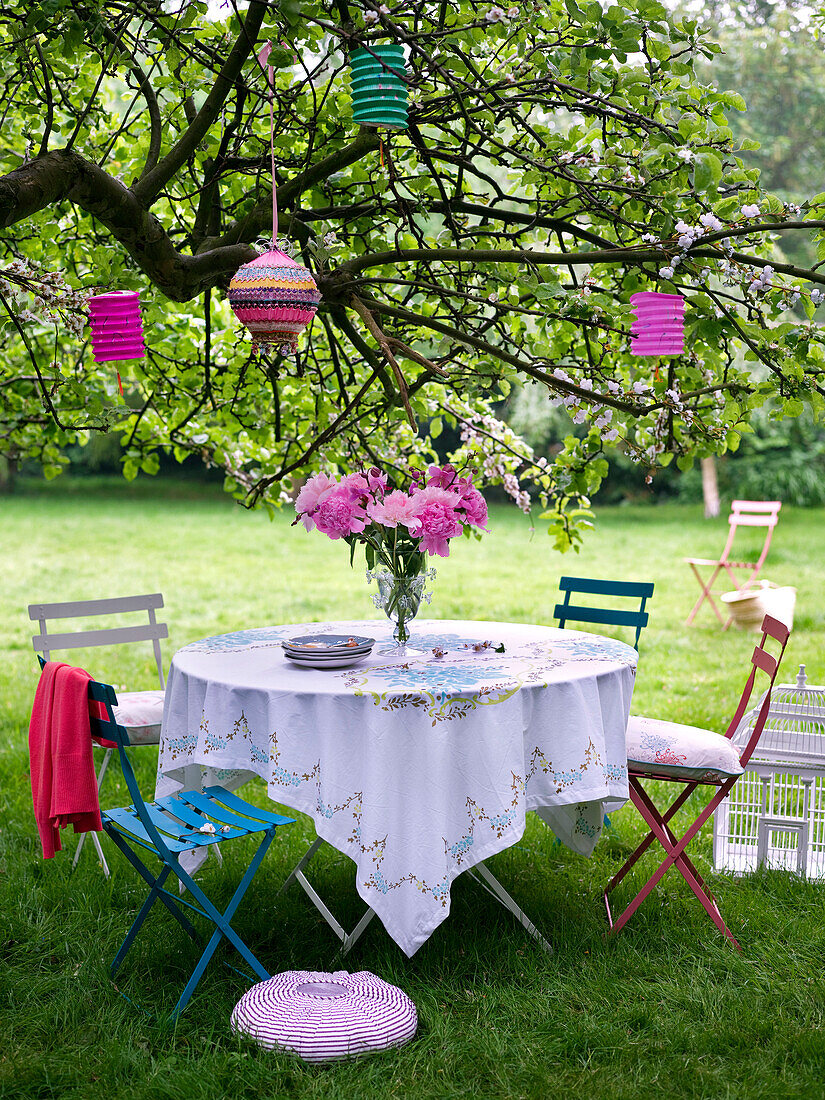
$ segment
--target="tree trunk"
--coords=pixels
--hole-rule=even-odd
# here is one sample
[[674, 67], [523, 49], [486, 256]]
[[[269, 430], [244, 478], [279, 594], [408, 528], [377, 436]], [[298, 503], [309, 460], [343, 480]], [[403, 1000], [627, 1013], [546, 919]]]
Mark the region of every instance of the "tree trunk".
[[13, 492], [14, 488], [16, 469], [16, 462], [0, 455], [0, 494], [8, 494]]
[[716, 463], [714, 455], [701, 459], [702, 487], [703, 491], [704, 513], [705, 519], [719, 517], [720, 511]]

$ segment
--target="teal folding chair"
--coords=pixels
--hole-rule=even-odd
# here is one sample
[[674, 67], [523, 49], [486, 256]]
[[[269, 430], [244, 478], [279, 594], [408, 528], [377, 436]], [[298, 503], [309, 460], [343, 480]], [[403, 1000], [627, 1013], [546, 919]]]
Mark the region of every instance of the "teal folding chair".
[[[257, 977], [236, 971], [251, 981], [266, 980], [271, 976], [231, 926], [231, 921], [279, 827], [295, 820], [254, 806], [216, 785], [201, 791], [184, 791], [148, 803], [143, 800], [126, 749], [129, 743], [128, 732], [115, 721], [116, 694], [111, 686], [90, 680], [89, 698], [101, 705], [105, 717], [96, 716], [94, 707], [90, 716], [91, 734], [115, 742], [132, 805], [102, 812], [104, 830], [149, 887], [149, 893], [110, 967], [115, 976], [155, 903], [159, 900], [195, 942], [204, 944], [184, 911], [184, 907], [202, 916], [215, 927], [170, 1016], [173, 1021], [183, 1011], [222, 938], [233, 945]], [[254, 834], [262, 837], [248, 868], [226, 908], [221, 912], [180, 864], [181, 855]], [[171, 874], [188, 890], [188, 898], [164, 888], [164, 884]], [[157, 875], [142, 860], [146, 853], [162, 862]]]
[[[568, 621], [590, 624], [625, 626], [635, 629], [634, 647], [637, 651], [641, 631], [647, 625], [649, 616], [645, 609], [646, 601], [653, 595], [654, 582], [632, 582], [562, 576], [558, 587], [564, 594], [564, 601], [556, 605], [553, 614], [563, 629]], [[572, 594], [616, 597], [638, 600], [640, 605], [634, 610], [586, 606], [570, 603]]]
[[[564, 601], [554, 607], [554, 615], [563, 629], [568, 621], [590, 624], [626, 626], [636, 630], [633, 645], [637, 651], [642, 629], [647, 625], [649, 616], [645, 608], [646, 601], [653, 595], [654, 582], [632, 582], [562, 576], [559, 583], [559, 589], [564, 592]], [[569, 602], [573, 594], [616, 597], [640, 601], [636, 610], [584, 606]], [[610, 828], [610, 820], [606, 815], [604, 821], [605, 828]]]

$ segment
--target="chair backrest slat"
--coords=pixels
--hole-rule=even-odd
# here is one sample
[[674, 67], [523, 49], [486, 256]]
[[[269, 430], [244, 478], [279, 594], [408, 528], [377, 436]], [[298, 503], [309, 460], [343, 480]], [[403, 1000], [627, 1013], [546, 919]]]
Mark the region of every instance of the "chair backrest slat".
[[762, 527], [775, 527], [778, 522], [778, 516], [774, 515], [755, 516], [745, 515], [731, 515], [728, 520], [732, 525], [739, 526]]
[[[161, 689], [165, 686], [160, 640], [168, 637], [167, 625], [156, 621], [155, 610], [164, 606], [162, 593], [151, 593], [137, 596], [30, 604], [28, 610], [30, 619], [38, 622], [40, 633], [31, 638], [34, 650], [49, 659], [54, 651], [145, 641], [151, 641]], [[148, 623], [128, 626], [56, 632], [49, 632], [48, 625], [49, 621], [76, 618], [88, 618], [109, 615], [141, 612], [147, 612]]]
[[[638, 649], [641, 630], [648, 624], [649, 616], [645, 609], [646, 600], [652, 596], [654, 589], [653, 582], [618, 581], [610, 579], [573, 577], [563, 576], [559, 582], [559, 589], [564, 592], [564, 601], [556, 605], [553, 614], [563, 629], [568, 621], [596, 624], [627, 626], [635, 628], [634, 648]], [[640, 605], [634, 610], [582, 606], [570, 603], [572, 593], [636, 599]]]
[[644, 612], [613, 609], [592, 608], [577, 605], [559, 604], [554, 608], [554, 617], [558, 618], [563, 627], [563, 620], [569, 620], [587, 623], [640, 627], [646, 626], [649, 618], [648, 613]]
[[651, 597], [654, 590], [654, 582], [617, 581], [606, 579], [587, 578], [562, 576], [559, 581], [559, 590], [564, 591], [573, 591], [591, 594], [598, 594], [635, 597]]
[[119, 644], [127, 642], [152, 640], [169, 637], [166, 624], [142, 625], [39, 635], [32, 637], [32, 643], [36, 651], [45, 651], [83, 648]]
[[763, 501], [741, 500], [733, 500], [731, 503], [732, 514], [763, 513], [771, 513], [776, 514], [782, 508], [782, 501]]
[[[791, 632], [785, 624], [767, 614], [762, 621], [762, 639], [755, 648], [751, 660], [752, 668], [735, 713], [725, 734], [725, 738], [732, 738], [738, 729], [749, 704], [753, 690], [757, 669], [763, 671], [769, 678], [768, 686], [746, 746], [740, 754], [740, 762], [744, 767], [748, 762], [759, 740], [768, 716], [772, 691], [776, 677]], [[769, 636], [779, 643], [779, 652], [775, 657], [764, 648]]]
[[29, 609], [30, 619], [57, 619], [132, 612], [144, 610], [157, 609], [164, 606], [162, 593], [154, 593], [135, 596], [61, 602], [30, 604]]

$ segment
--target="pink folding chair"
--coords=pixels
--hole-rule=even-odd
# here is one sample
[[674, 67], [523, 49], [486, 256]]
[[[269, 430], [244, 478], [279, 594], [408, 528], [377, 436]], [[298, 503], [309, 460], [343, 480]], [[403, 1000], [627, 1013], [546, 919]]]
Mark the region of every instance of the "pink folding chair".
[[[756, 501], [734, 500], [732, 504], [728, 521], [730, 525], [729, 535], [721, 556], [717, 559], [694, 558], [690, 557], [685, 559], [691, 567], [702, 590], [700, 597], [687, 618], [687, 626], [692, 623], [702, 603], [707, 599], [725, 630], [730, 625], [731, 619], [725, 620], [718, 609], [711, 592], [711, 588], [719, 573], [724, 570], [735, 588], [743, 590], [753, 584], [766, 558], [781, 505], [781, 501]], [[756, 562], [729, 561], [738, 527], [766, 527], [764, 544]], [[698, 567], [713, 567], [707, 584], [703, 581]], [[747, 570], [750, 574], [741, 586], [733, 570]]]
[[[649, 718], [631, 718], [627, 733], [628, 770], [630, 798], [651, 830], [610, 881], [604, 893], [610, 931], [619, 932], [671, 866], [677, 868], [716, 926], [739, 951], [739, 945], [722, 919], [715, 899], [685, 850], [716, 809], [729, 794], [755, 749], [768, 715], [772, 689], [790, 632], [784, 624], [766, 614], [762, 624], [762, 639], [753, 652], [750, 672], [735, 713], [724, 735], [698, 728]], [[653, 842], [658, 840], [667, 855], [620, 916], [614, 921], [608, 896]], [[769, 682], [748, 742], [741, 754], [731, 740], [748, 708], [758, 670], [764, 673]], [[681, 837], [677, 837], [670, 824], [674, 816], [699, 786], [715, 786], [716, 793]], [[645, 780], [682, 784], [683, 789], [665, 812], [660, 812], [643, 785]], [[778, 642], [779, 650], [776, 658], [765, 650], [768, 637]]]

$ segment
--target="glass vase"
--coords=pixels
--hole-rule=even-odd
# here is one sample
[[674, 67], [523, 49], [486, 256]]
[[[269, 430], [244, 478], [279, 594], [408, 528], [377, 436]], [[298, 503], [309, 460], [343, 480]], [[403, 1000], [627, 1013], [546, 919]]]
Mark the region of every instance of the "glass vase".
[[419, 573], [398, 575], [387, 569], [378, 569], [366, 573], [368, 582], [375, 580], [379, 591], [371, 597], [375, 606], [383, 610], [387, 616], [394, 624], [393, 637], [396, 644], [396, 653], [403, 655], [415, 655], [423, 652], [408, 645], [410, 634], [409, 625], [417, 614], [422, 602], [429, 603], [432, 595], [424, 591], [427, 581], [435, 579], [436, 569], [422, 569]]

